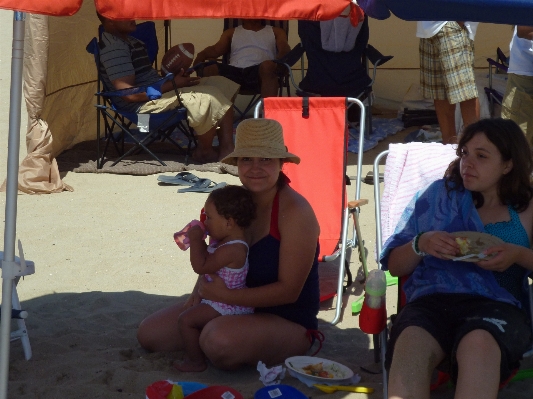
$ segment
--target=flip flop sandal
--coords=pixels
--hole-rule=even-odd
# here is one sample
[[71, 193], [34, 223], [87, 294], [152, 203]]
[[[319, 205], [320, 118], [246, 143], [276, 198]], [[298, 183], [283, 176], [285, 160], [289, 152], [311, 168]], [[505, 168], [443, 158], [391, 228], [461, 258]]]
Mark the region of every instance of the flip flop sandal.
[[192, 192], [196, 192], [209, 193], [216, 189], [221, 188], [228, 184], [225, 182], [217, 183], [213, 182], [209, 179], [199, 179], [199, 181], [190, 187], [178, 189], [178, 193]]
[[162, 175], [158, 176], [157, 180], [161, 183], [171, 185], [179, 185], [192, 186], [202, 180], [195, 175], [191, 173], [187, 172], [181, 172], [174, 176], [168, 176]]

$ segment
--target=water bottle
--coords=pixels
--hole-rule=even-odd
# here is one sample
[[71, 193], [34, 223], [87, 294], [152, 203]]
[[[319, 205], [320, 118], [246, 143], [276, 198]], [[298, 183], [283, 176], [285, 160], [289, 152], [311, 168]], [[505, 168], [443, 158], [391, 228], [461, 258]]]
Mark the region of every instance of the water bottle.
[[365, 286], [365, 295], [363, 304], [359, 318], [359, 326], [362, 331], [368, 334], [379, 334], [386, 326], [387, 315], [386, 310], [386, 274], [381, 270], [371, 270], [368, 275]]

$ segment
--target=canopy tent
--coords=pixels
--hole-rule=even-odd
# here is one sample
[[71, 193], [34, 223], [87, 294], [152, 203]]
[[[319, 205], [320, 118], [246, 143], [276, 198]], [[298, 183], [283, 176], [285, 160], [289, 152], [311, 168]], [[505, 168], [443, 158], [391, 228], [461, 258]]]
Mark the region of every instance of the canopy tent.
[[522, 25], [533, 25], [533, 0], [359, 0], [358, 3], [369, 16], [378, 19], [385, 19], [389, 17], [391, 12], [401, 19], [408, 21], [425, 21], [438, 20], [461, 21], [471, 21], [491, 23]]
[[[85, 134], [92, 134], [90, 130], [85, 131], [83, 123], [95, 117], [95, 112], [86, 112], [86, 108], [62, 108], [53, 98], [65, 97], [68, 102], [79, 97], [91, 108], [95, 89], [90, 82], [94, 75], [82, 84], [73, 77], [86, 74], [83, 70], [50, 67], [49, 56], [57, 45], [60, 50], [63, 43], [69, 43], [77, 37], [65, 31], [58, 35], [59, 40], [49, 37], [50, 27], [49, 19], [37, 15], [58, 16], [72, 16], [80, 10], [83, 0], [0, 0], [0, 9], [19, 10], [14, 14], [12, 72], [10, 102], [8, 168], [5, 215], [4, 258], [2, 265], [2, 306], [9, 309], [11, 305], [12, 282], [15, 266], [14, 262], [19, 162], [21, 92], [25, 28], [25, 12], [35, 14], [28, 25], [28, 43], [42, 41], [44, 46], [28, 48], [25, 61], [25, 91], [33, 89], [37, 92], [27, 98], [27, 104], [33, 106], [35, 110], [29, 117], [28, 149], [36, 149], [36, 157], [33, 161], [46, 172], [42, 176], [31, 179], [29, 192], [50, 192], [68, 189], [60, 180], [57, 168], [53, 163], [53, 156], [62, 150], [60, 128], [55, 132], [55, 124], [66, 127], [73, 139], [66, 141], [67, 148], [83, 138]], [[326, 20], [337, 16], [350, 4], [350, 0], [256, 0], [252, 1], [234, 0], [199, 0], [192, 2], [180, 0], [95, 0], [97, 11], [110, 18], [157, 19], [198, 18], [250, 18]], [[472, 20], [484, 22], [517, 23], [524, 24], [526, 17], [532, 15], [533, 0], [365, 0], [369, 14], [379, 18], [386, 18], [389, 9], [401, 18], [409, 20], [447, 19]], [[0, 399], [6, 398], [9, 359], [10, 312], [2, 312], [0, 331]], [[77, 51], [83, 52], [86, 44], [95, 31], [94, 15], [85, 25], [79, 25], [73, 32], [82, 36], [76, 44]], [[57, 77], [67, 77], [66, 84], [46, 86]], [[72, 53], [61, 49], [59, 54], [69, 54], [68, 60], [74, 60]], [[87, 69], [94, 68], [85, 58], [81, 58]], [[42, 114], [47, 116], [50, 130], [46, 125]], [[33, 138], [34, 131], [39, 132], [40, 137]], [[92, 1], [88, 0], [83, 5], [92, 5]], [[403, 12], [417, 13], [409, 16]], [[67, 92], [77, 87], [79, 91]], [[39, 69], [38, 65], [45, 65], [44, 69]], [[33, 24], [41, 25], [34, 29]]]
[[[28, 39], [26, 43], [30, 43], [25, 61], [25, 90], [27, 104], [30, 111], [27, 144], [36, 156], [28, 161], [38, 168], [43, 167], [46, 173], [34, 179], [39, 192], [43, 192], [42, 187], [56, 191], [68, 189], [60, 180], [57, 168], [53, 161], [53, 154], [59, 151], [53, 143], [51, 133], [41, 115], [47, 110], [46, 97], [87, 98], [90, 102], [96, 89], [89, 84], [78, 85], [74, 76], [84, 75], [84, 71], [71, 68], [51, 69], [47, 60], [56, 43], [61, 50], [61, 42], [71, 42], [81, 31], [82, 37], [75, 48], [84, 49], [87, 41], [83, 34], [91, 36], [97, 30], [89, 26], [93, 23], [78, 25], [69, 32], [64, 31], [50, 46], [48, 18], [37, 15], [60, 16], [71, 16], [81, 9], [82, 0], [0, 0], [0, 9], [16, 10], [14, 14], [8, 146], [5, 217], [4, 252], [2, 263], [2, 308], [11, 309], [12, 284], [16, 274], [15, 249], [19, 160], [18, 156], [20, 144], [20, 121], [22, 94], [23, 62], [26, 12], [36, 14], [28, 25]], [[197, 1], [192, 3], [173, 0], [95, 0], [97, 11], [110, 18], [155, 19], [190, 18], [221, 18], [228, 17], [239, 18], [266, 17], [272, 19], [303, 19], [316, 20], [331, 19], [337, 16], [350, 4], [350, 0], [330, 0], [324, 5], [318, 0], [308, 0], [302, 4], [299, 0], [256, 0], [247, 3], [240, 0]], [[0, 399], [6, 399], [9, 367], [11, 312], [3, 311], [0, 320]], [[48, 106], [48, 116], [61, 121], [72, 114], [78, 114], [77, 121], [85, 120], [86, 109], [75, 109], [70, 107]], [[67, 80], [68, 86], [47, 87], [48, 77], [66, 76], [72, 78]], [[60, 50], [62, 62], [70, 61], [76, 58], [70, 51]], [[65, 89], [74, 87], [86, 88], [70, 97]], [[71, 130], [76, 138], [79, 132], [76, 125]], [[34, 41], [43, 43], [34, 46]], [[93, 13], [91, 21], [95, 19]]]

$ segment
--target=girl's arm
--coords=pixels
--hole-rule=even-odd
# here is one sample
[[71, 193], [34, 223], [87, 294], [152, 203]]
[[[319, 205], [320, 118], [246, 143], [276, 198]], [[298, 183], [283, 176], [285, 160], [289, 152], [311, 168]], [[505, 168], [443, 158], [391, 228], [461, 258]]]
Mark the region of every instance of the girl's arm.
[[[246, 245], [238, 243], [234, 244], [222, 246], [210, 255], [207, 250], [207, 246], [203, 238], [203, 231], [201, 231], [202, 236], [193, 231], [192, 238], [189, 233], [190, 245], [190, 259], [193, 270], [198, 274], [212, 274], [224, 267], [239, 268], [243, 266], [246, 260], [247, 252]], [[193, 228], [201, 229], [195, 225]]]
[[[455, 240], [454, 236], [444, 231], [431, 231], [423, 233], [419, 236], [417, 245], [418, 251], [442, 259], [447, 259], [444, 255], [455, 255], [459, 253], [459, 247]], [[416, 254], [413, 248], [413, 244], [414, 238], [407, 243], [393, 249], [389, 255], [388, 266], [391, 275], [400, 277], [411, 274], [418, 265], [422, 259], [422, 256]]]
[[213, 278], [213, 282], [200, 281], [200, 294], [205, 298], [230, 304], [255, 307], [263, 307], [281, 305], [295, 302], [299, 296], [313, 264], [319, 233], [319, 226], [315, 215], [307, 200], [290, 188], [280, 191], [279, 229], [281, 237], [279, 263], [278, 282], [259, 287], [235, 290], [225, 289], [219, 278]]

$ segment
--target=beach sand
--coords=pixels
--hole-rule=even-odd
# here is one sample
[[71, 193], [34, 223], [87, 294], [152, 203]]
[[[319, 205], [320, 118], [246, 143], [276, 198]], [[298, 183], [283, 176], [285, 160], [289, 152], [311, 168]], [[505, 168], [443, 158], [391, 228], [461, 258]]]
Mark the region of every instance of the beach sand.
[[[158, 380], [194, 381], [212, 385], [229, 385], [240, 391], [246, 399], [252, 399], [254, 392], [263, 386], [254, 367], [232, 372], [221, 371], [211, 367], [203, 373], [181, 373], [172, 368], [172, 362], [183, 357], [182, 353], [146, 353], [136, 342], [136, 332], [139, 322], [153, 311], [186, 298], [197, 278], [190, 266], [187, 252], [180, 251], [171, 236], [199, 213], [207, 194], [197, 193], [176, 193], [176, 186], [158, 186], [156, 176], [137, 176], [102, 174], [78, 174], [69, 172], [62, 177], [76, 191], [49, 195], [18, 195], [17, 237], [23, 242], [26, 258], [35, 261], [37, 271], [20, 282], [18, 291], [23, 308], [29, 312], [27, 323], [33, 354], [29, 362], [24, 359], [20, 342], [13, 342], [10, 347], [9, 398], [40, 399], [75, 398], [143, 398], [146, 387]], [[372, 338], [358, 330], [358, 317], [351, 314], [351, 303], [362, 294], [362, 285], [355, 283], [344, 298], [343, 320], [335, 326], [329, 325], [334, 313], [331, 303], [323, 302], [320, 314], [320, 330], [327, 336], [319, 356], [347, 365], [362, 377], [361, 384], [376, 389], [372, 395], [341, 392], [326, 394], [307, 386], [289, 375], [282, 382], [294, 386], [311, 398], [382, 398], [382, 376], [362, 372], [359, 366], [374, 367]], [[370, 204], [361, 209], [361, 223], [370, 269], [374, 269], [375, 224], [372, 186], [362, 184], [362, 197], [370, 199]], [[3, 94], [9, 91], [11, 12], [0, 11], [6, 37], [0, 47], [0, 83]], [[0, 152], [0, 176], [4, 178], [6, 171], [8, 99], [5, 95], [0, 104], [0, 123], [4, 132]], [[533, 380], [509, 384], [497, 397], [519, 399], [533, 397]], [[406, 131], [381, 143], [374, 149], [365, 153], [363, 175], [371, 170], [374, 157], [392, 141], [402, 141]], [[239, 180], [232, 175], [201, 172], [196, 175], [237, 185]], [[445, 387], [432, 394], [433, 398], [452, 399], [454, 389]], [[387, 295], [389, 314], [395, 312], [396, 289], [392, 286]], [[348, 176], [356, 176], [356, 155], [350, 154]], [[352, 269], [361, 275], [360, 264], [353, 255]], [[21, 131], [25, 132], [26, 116], [23, 108]], [[349, 188], [349, 199], [354, 197], [355, 181]], [[25, 139], [21, 137], [21, 155], [25, 154]], [[5, 206], [5, 194], [1, 193], [0, 204]]]

